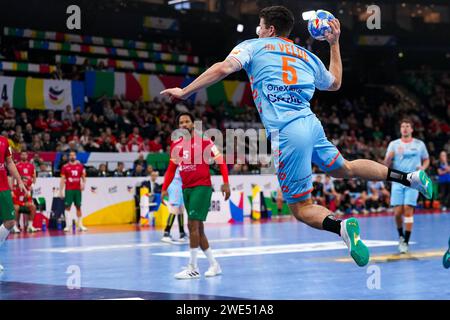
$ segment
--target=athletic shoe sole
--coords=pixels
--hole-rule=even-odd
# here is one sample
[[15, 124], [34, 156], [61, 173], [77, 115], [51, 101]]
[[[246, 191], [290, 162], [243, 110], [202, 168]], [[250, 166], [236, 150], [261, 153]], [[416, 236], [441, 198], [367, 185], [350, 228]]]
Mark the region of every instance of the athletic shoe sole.
[[428, 199], [432, 199], [433, 193], [433, 185], [432, 181], [425, 172], [426, 171], [420, 170], [419, 175], [419, 177], [421, 184], [420, 188], [421, 187], [419, 191]]
[[341, 234], [349, 241], [344, 241], [350, 245], [349, 251], [351, 256], [357, 264], [358, 266], [362, 267], [368, 264], [370, 259], [370, 255], [369, 251], [367, 247], [360, 239], [360, 230], [358, 220], [354, 218], [349, 218], [351, 219], [344, 220], [341, 226], [344, 232]]

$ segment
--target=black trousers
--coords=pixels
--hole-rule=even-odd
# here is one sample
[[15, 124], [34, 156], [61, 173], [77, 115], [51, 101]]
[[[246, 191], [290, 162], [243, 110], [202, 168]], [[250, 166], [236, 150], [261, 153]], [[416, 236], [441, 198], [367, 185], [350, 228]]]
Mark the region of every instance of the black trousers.
[[448, 209], [450, 206], [450, 183], [441, 183], [440, 185], [439, 183], [440, 199], [442, 206], [446, 206]]

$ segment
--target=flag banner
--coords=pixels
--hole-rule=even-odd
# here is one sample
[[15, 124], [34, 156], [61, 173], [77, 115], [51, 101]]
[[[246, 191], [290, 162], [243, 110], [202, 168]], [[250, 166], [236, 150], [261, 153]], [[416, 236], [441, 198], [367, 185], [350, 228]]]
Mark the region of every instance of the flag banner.
[[24, 61], [28, 60], [28, 52], [24, 50], [14, 50], [14, 56], [15, 60], [20, 60]]
[[58, 80], [38, 79], [34, 78], [10, 77], [0, 76], [0, 104], [7, 102], [14, 108], [22, 109], [49, 110], [64, 111], [67, 105], [71, 105], [73, 109], [80, 107], [82, 111], [84, 108], [84, 83], [80, 81]]
[[204, 69], [195, 66], [162, 64], [128, 60], [118, 60], [107, 58], [96, 58], [74, 55], [69, 56], [65, 55], [55, 55], [55, 63], [69, 64], [74, 65], [85, 65], [87, 61], [87, 65], [98, 67], [102, 65], [106, 68], [119, 69], [123, 69], [137, 71], [161, 72], [168, 73], [199, 75]]
[[41, 64], [37, 64], [22, 62], [18, 62], [0, 61], [0, 70], [3, 71], [17, 71], [21, 72], [40, 73], [46, 74], [51, 73], [56, 71], [56, 66], [54, 65]]
[[166, 44], [120, 39], [104, 37], [81, 35], [60, 32], [44, 31], [39, 31], [31, 29], [27, 29], [10, 27], [4, 27], [3, 34], [7, 36], [20, 37], [25, 38], [45, 40], [63, 41], [66, 42], [88, 44], [104, 46], [117, 47], [155, 51], [170, 51], [169, 46]]
[[[166, 88], [177, 87], [185, 87], [194, 80], [194, 78], [169, 75], [157, 75], [133, 73], [110, 72], [94, 71], [87, 71], [85, 74], [85, 87], [86, 95], [91, 98], [97, 98], [106, 95], [107, 97], [122, 96], [126, 99], [133, 101], [141, 99], [144, 101], [150, 101], [156, 98], [161, 98], [159, 93]], [[213, 105], [229, 102], [236, 106], [253, 105], [251, 92], [247, 82], [231, 80], [224, 80], [206, 89], [202, 89], [191, 97], [192, 101], [204, 103], [207, 101]]]
[[185, 63], [195, 64], [199, 64], [199, 58], [196, 56], [192, 56], [168, 53], [164, 53], [120, 48], [73, 44], [61, 42], [56, 42], [40, 40], [29, 40], [29, 48], [34, 49], [56, 51], [61, 51], [79, 53], [84, 53], [96, 55], [116, 56], [123, 57], [147, 59], [154, 61], [161, 61]]

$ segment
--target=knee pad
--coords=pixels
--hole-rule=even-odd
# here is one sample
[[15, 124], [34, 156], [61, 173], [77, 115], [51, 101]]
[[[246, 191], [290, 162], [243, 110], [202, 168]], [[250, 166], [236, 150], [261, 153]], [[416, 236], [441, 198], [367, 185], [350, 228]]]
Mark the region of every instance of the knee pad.
[[413, 223], [414, 221], [414, 217], [412, 216], [410, 217], [404, 217], [404, 223]]

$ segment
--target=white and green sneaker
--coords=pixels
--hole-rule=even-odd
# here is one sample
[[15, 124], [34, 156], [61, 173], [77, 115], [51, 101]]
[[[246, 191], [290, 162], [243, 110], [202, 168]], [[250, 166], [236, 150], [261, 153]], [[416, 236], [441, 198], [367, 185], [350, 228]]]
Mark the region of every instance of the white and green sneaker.
[[432, 181], [428, 176], [423, 170], [418, 170], [408, 175], [410, 180], [411, 188], [418, 190], [421, 193], [428, 199], [431, 199], [433, 195], [433, 185]]
[[368, 264], [370, 259], [370, 255], [369, 251], [367, 247], [360, 239], [360, 231], [358, 221], [355, 217], [341, 221], [341, 236], [344, 241], [349, 249], [350, 255], [358, 265], [362, 267]]
[[443, 264], [444, 268], [448, 269], [449, 267], [450, 269], [450, 237], [449, 240], [449, 244], [448, 242], [449, 247], [445, 254], [444, 253], [443, 260]]

